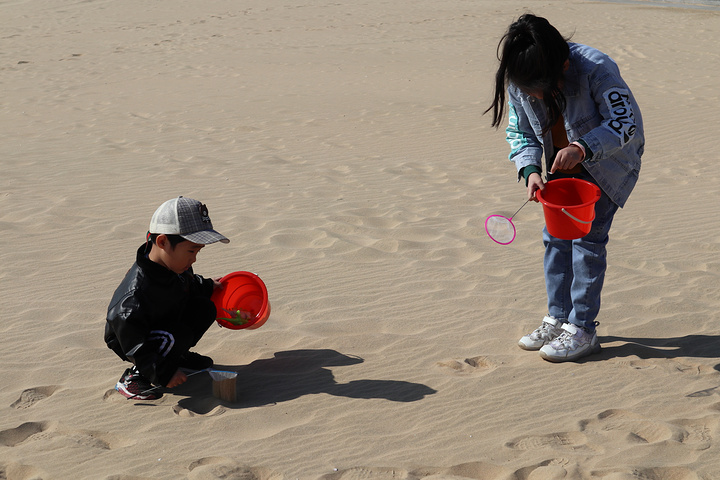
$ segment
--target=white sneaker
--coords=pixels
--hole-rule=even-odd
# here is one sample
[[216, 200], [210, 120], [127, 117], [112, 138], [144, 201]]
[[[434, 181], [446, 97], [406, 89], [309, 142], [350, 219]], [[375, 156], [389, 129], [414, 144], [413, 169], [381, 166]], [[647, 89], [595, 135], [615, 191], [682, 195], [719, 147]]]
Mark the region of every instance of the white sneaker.
[[524, 336], [519, 340], [518, 345], [521, 348], [525, 350], [538, 350], [544, 345], [552, 341], [563, 333], [562, 326], [564, 322], [553, 317], [549, 316], [545, 316], [541, 325], [531, 333]]
[[563, 331], [561, 335], [552, 341], [540, 348], [540, 356], [544, 359], [553, 362], [559, 362], [574, 361], [593, 353], [598, 353], [601, 349], [596, 332], [589, 332], [583, 328], [570, 323], [567, 323], [562, 326]]

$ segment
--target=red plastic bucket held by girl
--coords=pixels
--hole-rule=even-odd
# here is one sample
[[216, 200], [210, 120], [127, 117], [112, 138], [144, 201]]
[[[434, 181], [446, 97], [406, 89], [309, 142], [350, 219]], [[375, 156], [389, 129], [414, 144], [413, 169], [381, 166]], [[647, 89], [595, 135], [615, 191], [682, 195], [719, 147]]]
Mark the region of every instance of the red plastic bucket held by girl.
[[537, 197], [543, 208], [548, 233], [554, 237], [567, 240], [581, 238], [589, 233], [595, 216], [594, 206], [601, 196], [601, 190], [597, 185], [584, 180], [573, 178], [562, 178], [547, 182], [544, 189], [536, 192]]

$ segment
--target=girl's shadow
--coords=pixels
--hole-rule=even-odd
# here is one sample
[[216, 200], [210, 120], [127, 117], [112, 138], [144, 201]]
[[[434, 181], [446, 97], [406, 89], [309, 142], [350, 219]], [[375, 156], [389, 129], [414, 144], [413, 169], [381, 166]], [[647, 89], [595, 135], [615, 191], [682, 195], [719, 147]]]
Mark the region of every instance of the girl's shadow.
[[[237, 372], [236, 392], [237, 402], [231, 404], [223, 403], [228, 408], [246, 408], [270, 405], [295, 399], [304, 395], [324, 393], [330, 395], [364, 399], [379, 398], [399, 402], [411, 402], [420, 400], [437, 392], [426, 385], [396, 380], [357, 380], [342, 384], [336, 382], [332, 373], [327, 367], [352, 365], [362, 363], [364, 359], [351, 355], [346, 355], [330, 349], [305, 349], [276, 352], [273, 358], [257, 360], [245, 366], [231, 366], [215, 365], [213, 369]], [[212, 384], [209, 375], [202, 374], [198, 380], [176, 388], [173, 393], [189, 397], [178, 401], [179, 406], [196, 412], [198, 392], [211, 392]]]
[[[643, 359], [658, 358], [670, 359], [680, 357], [713, 358], [720, 358], [720, 336], [714, 335], [690, 335], [681, 337], [659, 338], [649, 338], [605, 336], [599, 338], [602, 348], [601, 353], [586, 358], [585, 361], [599, 361], [619, 357], [636, 356]], [[720, 364], [715, 366], [715, 370], [720, 370]]]

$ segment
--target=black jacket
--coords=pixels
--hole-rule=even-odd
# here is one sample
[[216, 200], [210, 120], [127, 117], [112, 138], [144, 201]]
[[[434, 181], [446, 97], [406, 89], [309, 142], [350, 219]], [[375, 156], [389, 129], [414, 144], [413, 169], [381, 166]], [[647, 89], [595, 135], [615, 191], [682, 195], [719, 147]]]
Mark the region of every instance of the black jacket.
[[193, 273], [191, 269], [179, 275], [152, 261], [146, 255], [146, 244], [138, 248], [136, 260], [116, 290], [108, 307], [104, 339], [110, 349], [123, 359], [134, 363], [142, 375], [157, 385], [166, 385], [177, 370], [179, 357], [195, 345], [215, 319], [217, 311], [210, 299], [213, 289], [213, 282]]

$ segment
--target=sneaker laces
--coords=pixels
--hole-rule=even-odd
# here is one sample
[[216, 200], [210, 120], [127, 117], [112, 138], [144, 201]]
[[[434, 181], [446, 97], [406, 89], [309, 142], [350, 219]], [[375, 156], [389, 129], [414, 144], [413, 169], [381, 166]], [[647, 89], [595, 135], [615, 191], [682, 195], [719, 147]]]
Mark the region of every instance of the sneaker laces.
[[[567, 350], [573, 349], [583, 343], [591, 343], [593, 332], [588, 331], [585, 327], [575, 326], [577, 330], [574, 333], [564, 328], [562, 332], [552, 343], [553, 348], [557, 350], [561, 348]], [[597, 321], [593, 323], [596, 326], [600, 324]]]
[[564, 330], [556, 339], [554, 339], [551, 345], [557, 350], [561, 349], [567, 350], [571, 348], [575, 342], [575, 335], [568, 331]]
[[543, 321], [541, 325], [537, 328], [530, 334], [531, 338], [538, 339], [547, 337], [551, 335], [552, 331], [557, 328], [557, 325], [553, 325], [545, 321]]

